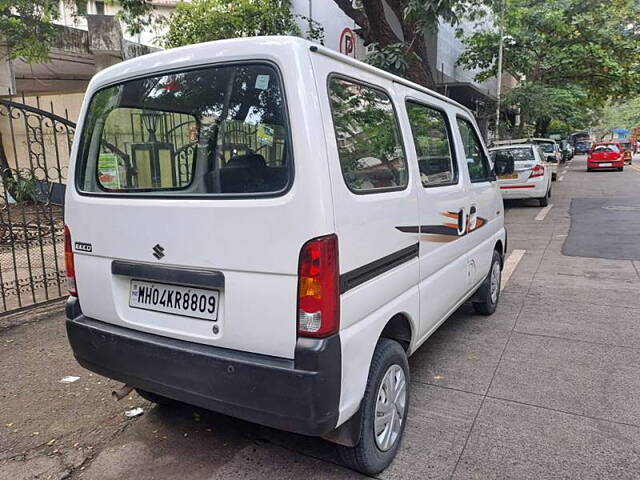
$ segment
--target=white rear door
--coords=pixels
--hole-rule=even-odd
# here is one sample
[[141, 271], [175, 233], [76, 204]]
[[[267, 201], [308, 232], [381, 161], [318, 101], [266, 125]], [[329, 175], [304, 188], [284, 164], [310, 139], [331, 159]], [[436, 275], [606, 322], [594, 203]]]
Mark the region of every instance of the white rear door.
[[296, 339], [297, 266], [300, 249], [308, 239], [334, 232], [324, 142], [316, 142], [321, 123], [313, 83], [306, 82], [307, 88], [298, 88], [312, 73], [306, 52], [301, 57], [291, 54], [286, 66], [263, 61], [233, 63], [154, 75], [101, 89], [93, 96], [77, 148], [76, 188], [68, 187], [66, 217], [75, 246], [75, 265], [80, 303], [85, 316], [126, 327], [185, 340], [293, 359]]

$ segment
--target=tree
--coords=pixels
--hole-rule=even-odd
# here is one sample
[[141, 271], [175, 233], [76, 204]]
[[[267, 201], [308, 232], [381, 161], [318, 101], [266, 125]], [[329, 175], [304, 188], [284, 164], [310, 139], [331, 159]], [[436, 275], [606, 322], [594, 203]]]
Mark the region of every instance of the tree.
[[[30, 63], [38, 63], [47, 61], [50, 46], [54, 44], [60, 32], [55, 22], [61, 20], [62, 15], [61, 4], [76, 16], [86, 15], [87, 0], [19, 0], [0, 0], [0, 36], [8, 44], [11, 58], [20, 58]], [[122, 9], [118, 15], [127, 26], [127, 31], [133, 35], [139, 33], [153, 22], [153, 6], [149, 0], [117, 0]]]
[[[296, 16], [292, 14], [288, 2], [280, 0], [195, 0], [191, 3], [179, 3], [168, 21], [168, 31], [164, 38], [164, 46], [168, 48], [208, 41], [230, 38], [267, 35], [281, 35], [285, 34], [300, 36], [301, 32], [296, 22]], [[322, 30], [316, 23], [311, 23], [309, 33], [310, 37], [316, 39], [322, 39]]]
[[[505, 108], [520, 107], [524, 125], [529, 121], [540, 127], [554, 119], [549, 116], [549, 104], [562, 101], [566, 105], [601, 107], [610, 99], [618, 99], [640, 92], [640, 76], [638, 72], [640, 53], [640, 27], [634, 22], [640, 12], [636, 0], [613, 0], [606, 2], [599, 0], [504, 0], [504, 14], [500, 16], [505, 37], [504, 47], [503, 68], [520, 82], [504, 104]], [[497, 56], [500, 34], [495, 28], [476, 31], [463, 39], [466, 48], [458, 63], [467, 68], [481, 70], [476, 79], [482, 80], [495, 76], [497, 71]], [[537, 127], [538, 132], [545, 130]]]
[[[514, 135], [521, 136], [531, 133], [535, 136], [546, 136], [553, 124], [555, 133], [569, 132], [587, 127], [593, 120], [594, 107], [590, 104], [590, 100], [586, 91], [581, 87], [572, 85], [564, 87], [552, 87], [524, 80], [504, 97], [504, 104], [519, 107], [523, 116], [520, 126], [520, 130]], [[530, 123], [531, 132], [526, 130]]]
[[[334, 0], [338, 7], [359, 26], [359, 33], [366, 45], [374, 45], [377, 51], [369, 57], [369, 62], [393, 73], [401, 75], [422, 85], [434, 86], [435, 82], [427, 49], [425, 34], [436, 30], [439, 22], [443, 21], [456, 26], [463, 17], [474, 18], [484, 15], [487, 11], [485, 6], [491, 4], [492, 0], [385, 0], [391, 12], [386, 12], [384, 0], [363, 0], [361, 8], [354, 8], [352, 0]], [[401, 35], [397, 34], [389, 20], [389, 13], [393, 14], [400, 25]]]
[[605, 106], [600, 113], [596, 122], [594, 130], [602, 137], [616, 128], [631, 130], [636, 127], [640, 126], [640, 98], [635, 97], [625, 101], [612, 103]]

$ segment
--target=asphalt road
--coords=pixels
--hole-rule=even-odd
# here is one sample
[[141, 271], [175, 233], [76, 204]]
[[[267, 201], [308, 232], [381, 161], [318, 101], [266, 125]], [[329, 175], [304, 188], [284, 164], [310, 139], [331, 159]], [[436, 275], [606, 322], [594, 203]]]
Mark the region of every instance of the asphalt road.
[[[404, 441], [395, 463], [378, 478], [419, 479], [507, 478], [512, 479], [636, 479], [640, 477], [640, 257], [609, 257], [620, 248], [638, 253], [639, 237], [625, 234], [625, 221], [637, 225], [640, 208], [614, 209], [614, 217], [603, 216], [601, 206], [640, 206], [640, 169], [625, 168], [624, 172], [587, 173], [584, 159], [576, 158], [553, 186], [552, 208], [544, 211], [533, 202], [516, 202], [508, 204], [509, 251], [516, 250], [509, 264], [516, 267], [503, 292], [500, 307], [493, 317], [475, 316], [467, 305], [450, 318], [410, 360], [412, 379], [411, 410]], [[338, 479], [362, 477], [340, 465], [332, 446], [320, 440], [284, 433], [186, 406], [173, 409], [155, 407], [134, 394], [117, 403], [109, 396], [116, 383], [89, 373], [76, 364], [67, 345], [60, 305], [0, 320], [0, 479], [8, 479], [221, 479]], [[591, 241], [566, 256], [562, 253], [571, 225], [571, 200], [575, 217], [572, 234], [583, 232], [584, 222], [603, 239], [598, 246]], [[126, 419], [124, 411], [142, 406], [144, 414]], [[59, 383], [67, 374], [81, 377], [71, 384]], [[624, 203], [602, 201], [615, 197]]]

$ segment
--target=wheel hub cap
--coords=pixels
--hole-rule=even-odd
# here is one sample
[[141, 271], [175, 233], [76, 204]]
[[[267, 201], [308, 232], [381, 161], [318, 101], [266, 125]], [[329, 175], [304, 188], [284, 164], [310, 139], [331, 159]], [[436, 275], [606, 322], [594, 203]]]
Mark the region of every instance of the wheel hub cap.
[[407, 391], [406, 378], [403, 369], [398, 365], [391, 365], [385, 374], [379, 389], [376, 404], [374, 426], [374, 434], [377, 446], [380, 450], [385, 451], [391, 449], [395, 445], [399, 438], [404, 418], [407, 398]]
[[490, 284], [490, 291], [491, 299], [492, 303], [496, 303], [499, 291], [500, 285], [500, 279], [501, 273], [499, 264], [497, 262], [492, 265]]

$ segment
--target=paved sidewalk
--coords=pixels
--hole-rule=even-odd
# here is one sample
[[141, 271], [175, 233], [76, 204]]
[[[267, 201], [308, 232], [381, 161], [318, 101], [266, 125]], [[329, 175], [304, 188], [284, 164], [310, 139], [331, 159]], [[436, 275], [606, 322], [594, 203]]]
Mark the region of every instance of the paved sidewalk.
[[[379, 479], [639, 479], [640, 471], [640, 261], [563, 256], [562, 251], [571, 223], [569, 210], [572, 198], [635, 197], [640, 205], [640, 171], [626, 168], [624, 172], [587, 173], [584, 158], [572, 161], [563, 181], [553, 184], [552, 208], [543, 220], [535, 220], [541, 208], [530, 202], [508, 204], [509, 249], [527, 250], [502, 294], [499, 310], [491, 318], [474, 315], [470, 306], [462, 306], [411, 359], [412, 401], [404, 442], [395, 462]], [[332, 446], [320, 440], [276, 431], [187, 406], [174, 409], [155, 407], [134, 394], [118, 404], [109, 397], [115, 383], [90, 374], [75, 363], [65, 340], [63, 314], [59, 313], [21, 325], [0, 322], [0, 479], [52, 478], [119, 480], [124, 478], [197, 480], [204, 479], [334, 479], [364, 478], [340, 465]], [[140, 418], [125, 419], [124, 410], [139, 405], [146, 411]], [[65, 375], [80, 375], [78, 382], [66, 385], [58, 382]]]

